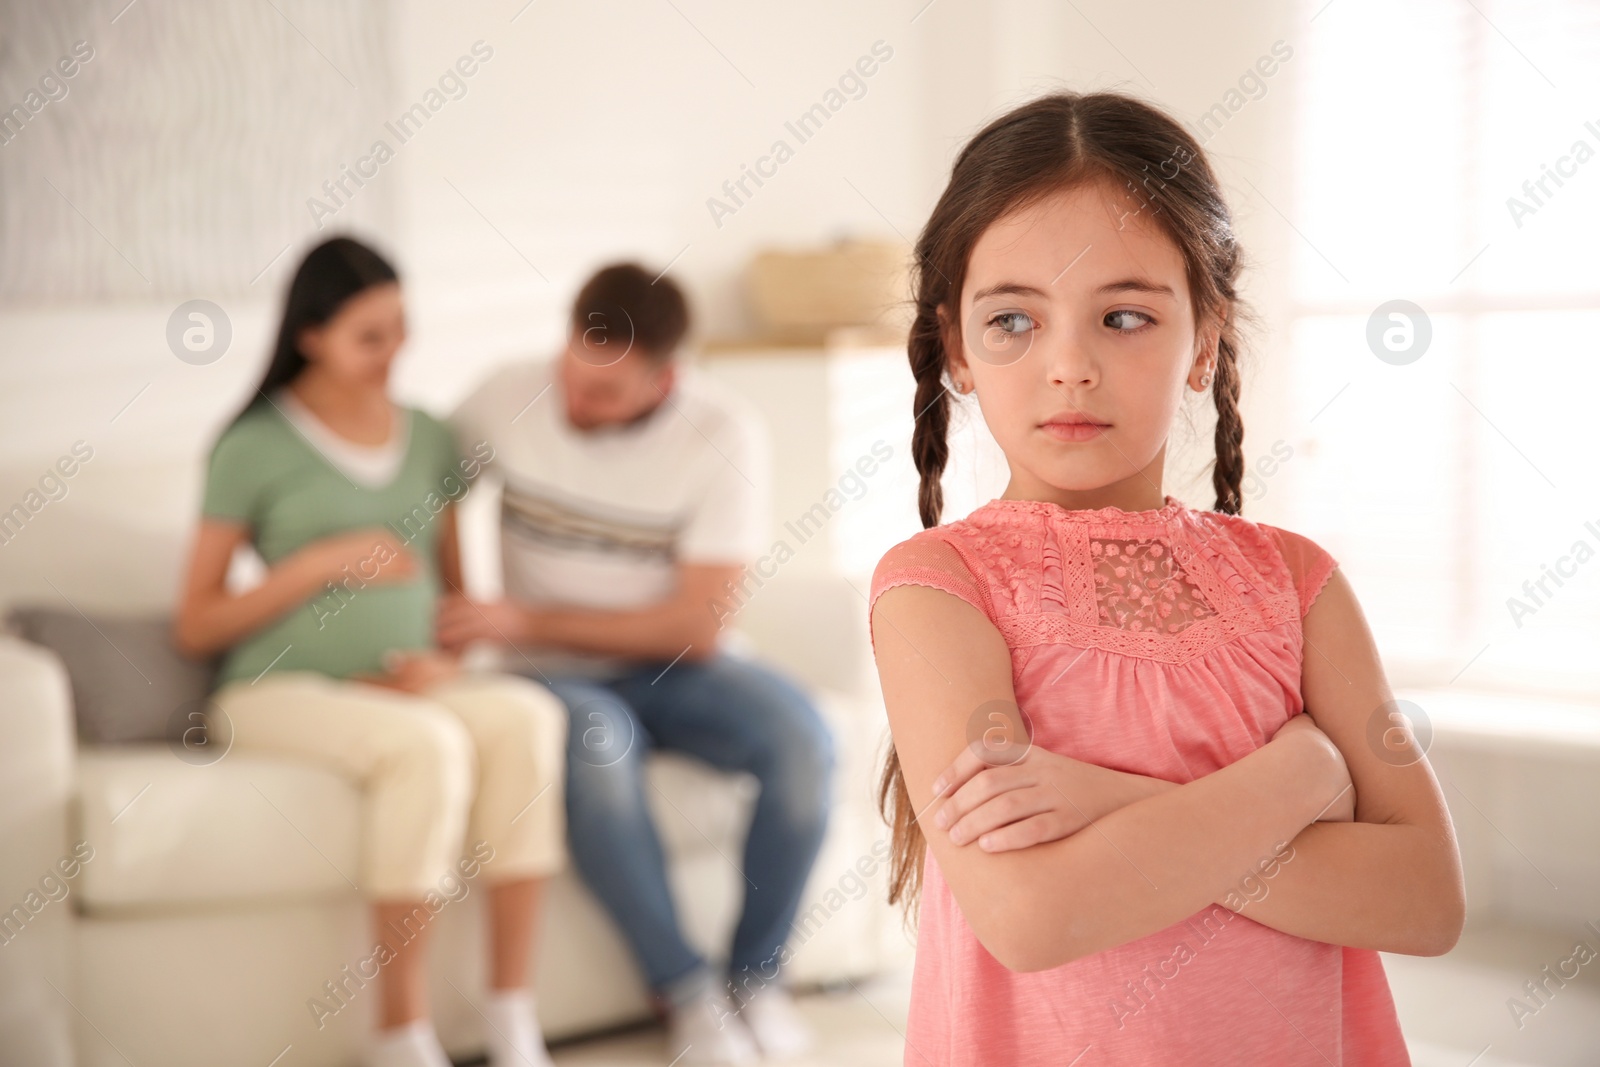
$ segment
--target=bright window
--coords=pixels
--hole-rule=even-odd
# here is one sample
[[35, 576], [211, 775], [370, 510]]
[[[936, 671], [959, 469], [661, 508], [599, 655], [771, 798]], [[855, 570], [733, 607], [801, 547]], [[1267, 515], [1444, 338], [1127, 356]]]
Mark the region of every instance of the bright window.
[[[1294, 42], [1301, 69], [1294, 201], [1283, 207], [1296, 228], [1292, 283], [1293, 423], [1308, 443], [1293, 482], [1294, 514], [1345, 563], [1397, 681], [1600, 695], [1600, 474], [1596, 471], [1595, 412], [1600, 390], [1600, 9], [1589, 3], [1307, 1], [1305, 38]], [[1399, 299], [1423, 309], [1378, 323], [1380, 358], [1367, 339], [1375, 310]], [[1432, 339], [1421, 356], [1404, 363], [1406, 336], [1420, 337], [1425, 322]]]

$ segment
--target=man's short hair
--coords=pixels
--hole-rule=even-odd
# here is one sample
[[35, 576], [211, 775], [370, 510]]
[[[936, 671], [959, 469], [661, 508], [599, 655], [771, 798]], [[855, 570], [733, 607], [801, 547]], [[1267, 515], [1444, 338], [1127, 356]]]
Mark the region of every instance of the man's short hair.
[[600, 270], [585, 283], [574, 302], [572, 321], [574, 332], [584, 336], [600, 330], [603, 343], [621, 343], [637, 349], [654, 360], [664, 361], [672, 357], [689, 330], [690, 318], [687, 301], [682, 291], [667, 277], [653, 275], [635, 262], [609, 265]]

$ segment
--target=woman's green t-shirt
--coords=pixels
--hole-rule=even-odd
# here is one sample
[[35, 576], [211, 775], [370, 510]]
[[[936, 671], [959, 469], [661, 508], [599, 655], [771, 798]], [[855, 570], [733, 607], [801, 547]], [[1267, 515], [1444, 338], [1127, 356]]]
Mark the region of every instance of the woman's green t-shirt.
[[418, 574], [412, 580], [372, 582], [386, 554], [380, 551], [352, 566], [315, 596], [241, 640], [224, 656], [215, 685], [256, 678], [265, 671], [314, 670], [340, 679], [361, 672], [382, 672], [385, 651], [433, 648], [434, 609], [440, 586], [436, 555], [440, 512], [466, 492], [479, 464], [460, 456], [448, 426], [418, 409], [403, 409], [410, 419], [407, 450], [396, 476], [387, 485], [372, 488], [355, 482], [327, 459], [272, 404], [260, 403], [227, 428], [211, 451], [202, 505], [204, 517], [248, 524], [255, 548], [269, 567], [311, 542], [361, 529], [384, 527], [418, 560]]

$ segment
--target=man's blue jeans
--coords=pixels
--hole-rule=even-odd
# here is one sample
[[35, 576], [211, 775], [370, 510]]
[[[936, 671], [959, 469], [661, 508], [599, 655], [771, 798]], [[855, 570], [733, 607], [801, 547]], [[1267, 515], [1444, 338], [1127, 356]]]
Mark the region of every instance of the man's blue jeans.
[[743, 850], [744, 901], [728, 961], [728, 977], [736, 982], [752, 973], [773, 981], [828, 821], [834, 756], [832, 736], [810, 700], [790, 679], [754, 661], [721, 653], [701, 662], [639, 662], [621, 676], [600, 681], [560, 674], [542, 679], [568, 707], [570, 721], [566, 786], [569, 848], [578, 871], [624, 933], [655, 995], [679, 1005], [714, 980], [706, 960], [683, 939], [667, 880], [662, 845], [647, 805], [646, 757], [654, 747], [686, 753], [721, 769], [751, 772], [760, 782], [760, 793]]

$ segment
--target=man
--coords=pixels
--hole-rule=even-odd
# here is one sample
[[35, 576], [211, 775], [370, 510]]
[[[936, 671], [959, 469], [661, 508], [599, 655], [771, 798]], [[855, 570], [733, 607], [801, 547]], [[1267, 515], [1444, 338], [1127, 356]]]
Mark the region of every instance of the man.
[[[491, 376], [451, 417], [464, 448], [489, 447], [504, 491], [500, 526], [506, 599], [488, 604], [450, 595], [439, 610], [439, 641], [448, 649], [487, 639], [515, 649], [508, 666], [546, 683], [569, 707], [567, 786], [569, 847], [577, 869], [621, 929], [669, 1020], [670, 1054], [683, 1063], [736, 1063], [803, 1052], [810, 1037], [779, 978], [792, 921], [826, 828], [834, 760], [831, 736], [804, 692], [781, 674], [720, 649], [717, 641], [745, 563], [759, 554], [766, 532], [770, 466], [764, 429], [738, 401], [676, 358], [690, 324], [687, 302], [671, 280], [627, 263], [604, 268], [586, 283], [575, 301], [565, 351], [553, 362], [512, 365]], [[681, 935], [642, 771], [654, 747], [685, 752], [718, 767], [754, 773], [761, 790], [741, 859], [745, 898], [723, 977]], [[741, 1003], [728, 999], [723, 979], [741, 991]]]

